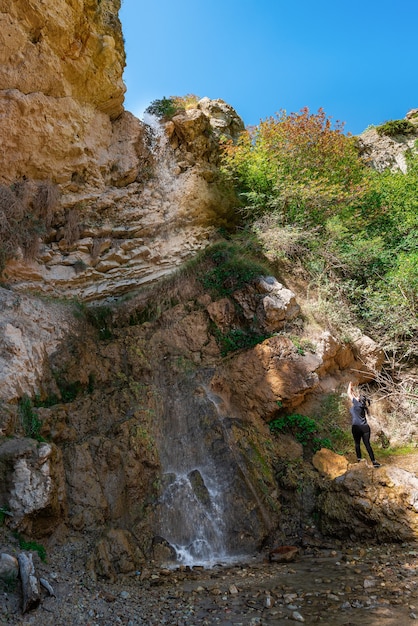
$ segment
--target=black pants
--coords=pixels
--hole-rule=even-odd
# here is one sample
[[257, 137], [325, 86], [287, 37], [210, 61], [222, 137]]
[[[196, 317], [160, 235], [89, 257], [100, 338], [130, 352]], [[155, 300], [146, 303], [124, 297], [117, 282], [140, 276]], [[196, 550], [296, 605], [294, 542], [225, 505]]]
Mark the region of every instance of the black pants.
[[370, 430], [370, 426], [366, 424], [362, 426], [354, 425], [352, 427], [352, 432], [355, 444], [355, 449], [357, 456], [357, 460], [362, 458], [360, 445], [361, 439], [363, 442], [369, 455], [372, 462], [375, 462], [374, 454], [370, 444], [370, 436], [371, 432]]

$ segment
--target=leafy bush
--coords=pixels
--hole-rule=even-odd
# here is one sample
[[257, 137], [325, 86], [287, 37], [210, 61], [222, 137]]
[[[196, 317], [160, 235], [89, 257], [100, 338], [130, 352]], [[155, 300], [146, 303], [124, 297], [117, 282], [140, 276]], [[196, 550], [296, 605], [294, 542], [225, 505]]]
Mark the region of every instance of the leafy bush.
[[184, 96], [172, 96], [165, 98], [153, 100], [144, 112], [154, 116], [163, 121], [168, 121], [177, 114], [188, 109], [195, 107], [200, 98], [194, 94], [187, 94]]
[[[360, 327], [378, 341], [390, 358], [414, 360], [418, 358], [418, 260], [417, 256], [418, 242], [418, 147], [406, 154], [407, 172], [385, 170], [378, 172], [368, 167], [359, 157], [355, 141], [343, 133], [343, 124], [332, 125], [322, 109], [312, 115], [307, 108], [298, 113], [281, 112], [243, 133], [237, 145], [226, 143], [223, 165], [226, 175], [234, 184], [241, 201], [240, 211], [244, 222], [250, 224], [266, 257], [282, 265], [297, 262], [302, 265], [306, 279], [317, 295], [315, 319], [327, 320], [329, 328], [344, 340], [352, 339], [354, 327]], [[417, 128], [407, 120], [388, 122], [377, 129], [380, 134], [417, 133]], [[220, 290], [227, 281], [228, 269], [211, 264], [205, 284]]]
[[175, 115], [179, 112], [180, 108], [173, 98], [168, 98], [164, 97], [161, 99], [157, 99], [151, 102], [151, 104], [146, 108], [145, 113], [152, 115], [163, 121], [168, 121]]
[[241, 212], [249, 221], [271, 211], [281, 214], [283, 225], [298, 222], [304, 224], [323, 223], [327, 217], [335, 212], [337, 205], [351, 202], [364, 194], [364, 167], [358, 155], [354, 139], [343, 134], [343, 125], [338, 123], [334, 126], [321, 108], [315, 115], [305, 108], [298, 113], [288, 114], [284, 111], [263, 121], [256, 128], [245, 131], [236, 145], [231, 142], [225, 145], [224, 167], [236, 184], [242, 200]]
[[316, 420], [300, 414], [290, 414], [279, 417], [271, 421], [269, 424], [270, 431], [275, 434], [282, 433], [289, 433], [300, 443], [304, 446], [311, 445], [314, 451], [324, 447], [331, 448], [332, 446], [330, 441], [328, 438], [324, 439], [315, 435], [318, 431]]
[[417, 132], [417, 127], [408, 120], [404, 119], [394, 120], [388, 121], [383, 124], [376, 127], [376, 131], [380, 136], [384, 135], [389, 136], [402, 135], [411, 134]]
[[253, 347], [268, 338], [271, 335], [265, 334], [261, 334], [252, 329], [247, 329], [233, 328], [223, 334], [219, 329], [215, 330], [214, 334], [221, 351], [221, 355], [224, 356], [230, 352], [242, 349], [247, 349]]

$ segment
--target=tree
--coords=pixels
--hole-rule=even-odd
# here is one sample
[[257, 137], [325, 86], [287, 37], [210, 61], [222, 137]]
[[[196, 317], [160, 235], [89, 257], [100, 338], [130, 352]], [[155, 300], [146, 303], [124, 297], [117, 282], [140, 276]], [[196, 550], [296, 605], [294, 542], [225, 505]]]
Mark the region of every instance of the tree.
[[224, 164], [225, 169], [237, 184], [242, 200], [242, 211], [247, 218], [252, 219], [271, 211], [279, 211], [284, 223], [323, 223], [327, 217], [335, 212], [339, 205], [349, 204], [361, 197], [367, 187], [364, 165], [358, 155], [354, 138], [343, 134], [343, 124], [337, 122], [334, 126], [321, 108], [316, 114], [311, 114], [308, 108], [303, 108], [300, 112], [288, 114], [283, 111], [261, 122], [257, 127], [247, 129], [235, 146], [231, 141], [225, 145]]

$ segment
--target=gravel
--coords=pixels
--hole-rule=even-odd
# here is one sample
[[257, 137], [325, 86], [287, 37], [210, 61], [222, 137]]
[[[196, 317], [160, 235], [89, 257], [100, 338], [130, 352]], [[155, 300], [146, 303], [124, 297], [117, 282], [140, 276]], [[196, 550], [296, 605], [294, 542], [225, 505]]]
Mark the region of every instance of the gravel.
[[122, 577], [116, 581], [94, 580], [84, 572], [82, 564], [85, 557], [79, 549], [67, 544], [48, 556], [48, 563], [37, 562], [38, 573], [53, 587], [55, 598], [43, 587], [41, 606], [25, 615], [21, 614], [21, 596], [19, 586], [1, 591], [0, 624], [56, 626], [111, 626], [120, 624], [127, 626], [181, 626], [214, 625], [223, 626], [288, 625], [299, 623], [313, 624], [320, 623], [330, 626], [376, 625], [382, 622], [388, 626], [401, 626], [414, 622], [418, 615], [418, 583], [416, 576], [418, 549], [417, 545], [375, 546], [370, 547], [354, 546], [336, 547], [336, 549], [304, 551], [293, 563], [271, 563], [256, 561], [228, 566], [217, 565], [211, 569], [189, 568], [164, 569], [148, 566], [130, 576]]

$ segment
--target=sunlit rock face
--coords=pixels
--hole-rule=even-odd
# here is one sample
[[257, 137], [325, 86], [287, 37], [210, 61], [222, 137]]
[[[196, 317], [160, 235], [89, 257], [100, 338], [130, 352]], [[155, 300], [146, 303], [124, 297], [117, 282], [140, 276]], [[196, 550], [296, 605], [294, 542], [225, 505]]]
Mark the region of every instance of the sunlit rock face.
[[0, 98], [2, 149], [0, 175], [2, 180], [9, 183], [20, 177], [44, 179], [48, 177], [64, 185], [76, 175], [94, 179], [99, 177], [100, 164], [106, 161], [108, 148], [112, 135], [112, 121], [122, 114], [125, 88], [122, 79], [125, 57], [121, 28], [118, 16], [121, 0], [73, 0], [69, 2], [61, 0], [51, 3], [0, 0]]
[[350, 467], [348, 471], [334, 480], [327, 491], [320, 495], [319, 503], [322, 530], [328, 534], [333, 534], [340, 537], [353, 539], [357, 537], [382, 541], [415, 541], [418, 530], [418, 480], [415, 475], [397, 467], [391, 467], [375, 469], [365, 464], [357, 464]]
[[127, 112], [111, 124], [111, 143], [102, 148], [107, 159], [93, 161], [90, 173], [80, 178], [76, 176], [65, 186], [58, 211], [36, 258], [29, 262], [19, 253], [7, 265], [3, 277], [17, 291], [35, 291], [57, 296], [74, 297], [87, 301], [116, 297], [162, 277], [173, 270], [208, 244], [219, 226], [232, 218], [233, 194], [228, 192], [217, 174], [220, 154], [219, 143], [210, 132], [210, 118], [197, 109], [179, 116], [165, 127], [145, 125]]
[[170, 272], [209, 241], [217, 225], [224, 223], [233, 200], [218, 183], [219, 136], [235, 139], [244, 125], [232, 108], [221, 100], [202, 99], [195, 108], [178, 115], [164, 127], [146, 125], [123, 108], [125, 86], [122, 79], [125, 57], [119, 14], [120, 0], [59, 0], [53, 3], [31, 3], [21, 0], [11, 3], [0, 0], [0, 127], [2, 139], [0, 162], [0, 183], [9, 186], [20, 180], [48, 180], [59, 187], [61, 198], [50, 228], [43, 238], [39, 255], [29, 263], [18, 249], [3, 275], [6, 284], [20, 291], [34, 291], [61, 297], [77, 297], [88, 301], [116, 297], [146, 282], [151, 282]]
[[407, 166], [406, 155], [408, 151], [415, 150], [415, 144], [418, 137], [418, 109], [412, 109], [406, 114], [405, 119], [416, 126], [415, 132], [404, 134], [400, 134], [392, 136], [380, 135], [374, 127], [366, 129], [357, 139], [358, 144], [361, 156], [376, 170], [381, 172], [387, 169], [394, 171], [401, 170], [404, 174], [407, 170]]

